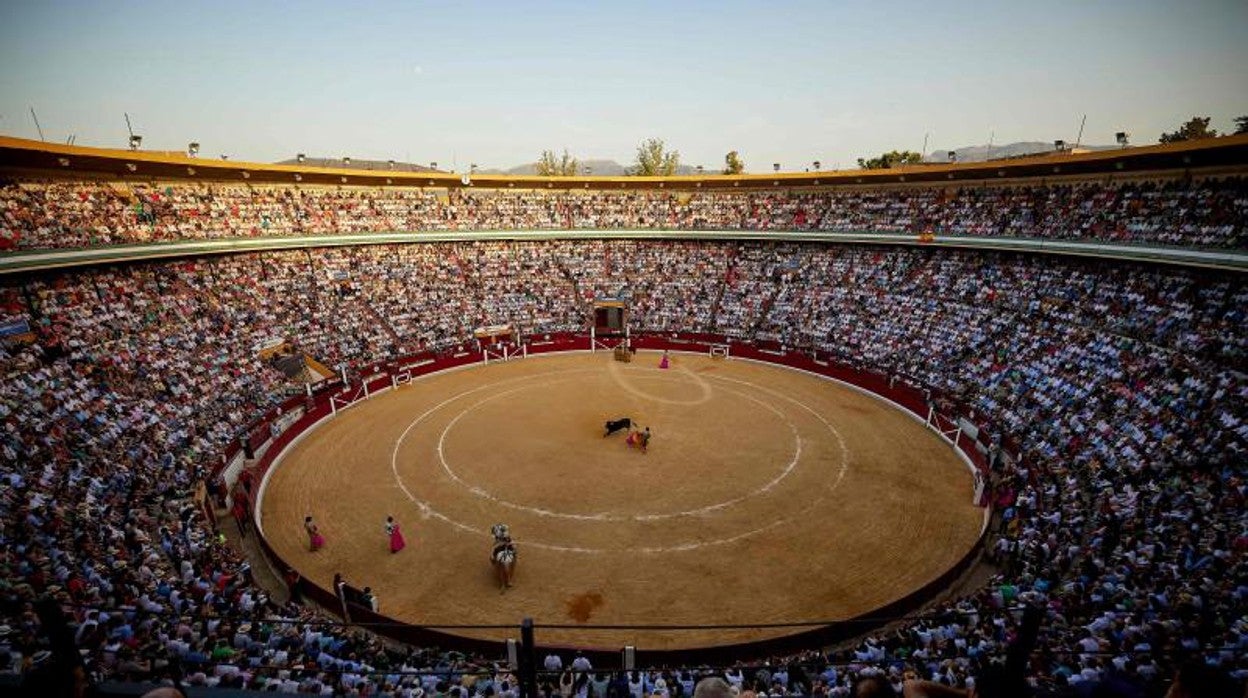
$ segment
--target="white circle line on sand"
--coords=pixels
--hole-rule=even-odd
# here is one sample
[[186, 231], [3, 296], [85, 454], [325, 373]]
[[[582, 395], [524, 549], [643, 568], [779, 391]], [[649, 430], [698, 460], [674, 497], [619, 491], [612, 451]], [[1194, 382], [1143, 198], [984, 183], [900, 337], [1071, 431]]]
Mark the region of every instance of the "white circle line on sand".
[[[697, 384], [702, 394], [700, 398], [693, 400], [677, 400], [651, 395], [642, 390], [631, 385], [623, 375], [624, 369], [619, 366], [618, 362], [613, 361], [609, 365], [608, 371], [615, 383], [628, 392], [640, 398], [666, 404], [682, 406], [694, 406], [706, 403], [712, 398], [712, 387], [688, 369], [677, 369], [681, 373], [690, 378], [692, 382]], [[629, 371], [664, 371], [664, 369], [647, 369], [642, 367], [630, 368]]]
[[841, 467], [836, 480], [832, 485], [832, 489], [839, 485], [848, 470], [849, 450], [840, 431], [818, 412], [803, 402], [781, 392], [743, 380], [731, 378], [725, 376], [713, 375], [713, 379], [732, 382], [740, 384], [747, 385], [793, 403], [804, 409], [821, 422], [836, 438], [842, 455]]
[[[490, 535], [486, 530], [466, 524], [445, 515], [435, 509], [408, 489], [397, 469], [397, 456], [399, 448], [411, 430], [432, 414], [463, 396], [515, 382], [550, 375], [565, 375], [570, 372], [590, 372], [595, 369], [574, 369], [534, 374], [487, 384], [465, 391], [446, 399], [430, 408], [410, 422], [395, 442], [391, 457], [391, 471], [396, 483], [400, 489], [419, 509], [423, 517], [437, 519], [458, 530], [477, 535], [486, 536]], [[556, 546], [530, 542], [526, 544], [565, 552], [588, 553], [597, 553], [601, 550], [564, 546]]]
[[[397, 455], [399, 447], [410, 431], [433, 412], [463, 396], [498, 386], [532, 378], [574, 372], [591, 372], [598, 369], [573, 369], [534, 374], [480, 386], [447, 399], [431, 408], [411, 422], [397, 440], [391, 456], [391, 470], [398, 486], [410, 500], [418, 506], [425, 517], [438, 519], [461, 531], [483, 536], [488, 535], [485, 530], [460, 522], [437, 511], [426, 502], [417, 497], [407, 488], [397, 470]], [[673, 546], [608, 549], [567, 546], [523, 539], [516, 540], [527, 546], [559, 552], [597, 554], [626, 552], [649, 554], [690, 551], [706, 547], [717, 546], [736, 542], [801, 518], [823, 500], [822, 495], [795, 515], [775, 520], [768, 524], [730, 537]], [[718, 379], [751, 386], [799, 405], [817, 418], [836, 436], [842, 454], [840, 470], [836, 479], [828, 488], [829, 493], [841, 483], [848, 468], [849, 452], [840, 433], [816, 411], [800, 401], [773, 390], [746, 381], [719, 376], [712, 376]]]
[[[567, 381], [557, 380], [530, 386], [520, 386], [483, 399], [465, 408], [446, 425], [438, 439], [437, 452], [444, 473], [455, 482], [477, 496], [504, 507], [546, 517], [588, 521], [622, 522], [633, 521], [654, 521], [682, 517], [700, 516], [729, 507], [751, 498], [765, 494], [774, 488], [791, 474], [799, 463], [802, 451], [801, 438], [795, 425], [781, 412], [772, 405], [739, 391], [726, 388], [724, 390], [760, 405], [776, 414], [789, 428], [794, 440], [794, 453], [778, 475], [761, 486], [745, 494], [717, 503], [683, 511], [650, 514], [622, 515], [600, 512], [589, 514], [566, 513], [517, 503], [499, 497], [479, 486], [463, 480], [447, 461], [444, 450], [445, 439], [461, 418], [482, 405], [499, 398], [532, 387], [547, 387]], [[646, 378], [666, 378], [666, 376], [646, 376]]]

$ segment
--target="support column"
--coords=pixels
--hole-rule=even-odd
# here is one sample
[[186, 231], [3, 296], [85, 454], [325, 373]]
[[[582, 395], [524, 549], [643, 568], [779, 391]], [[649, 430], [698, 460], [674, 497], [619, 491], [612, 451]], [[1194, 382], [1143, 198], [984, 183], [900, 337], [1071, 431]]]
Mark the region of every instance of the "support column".
[[538, 698], [536, 674], [537, 668], [536, 650], [534, 638], [534, 624], [532, 618], [527, 617], [522, 620], [521, 631], [521, 643], [519, 679], [521, 694], [522, 698]]

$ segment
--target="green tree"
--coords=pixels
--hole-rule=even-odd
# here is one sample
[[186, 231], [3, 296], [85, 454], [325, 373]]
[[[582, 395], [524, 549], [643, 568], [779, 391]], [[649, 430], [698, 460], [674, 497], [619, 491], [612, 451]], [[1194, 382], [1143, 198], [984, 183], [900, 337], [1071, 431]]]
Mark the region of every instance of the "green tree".
[[579, 172], [579, 163], [577, 159], [571, 157], [565, 148], [561, 156], [556, 157], [553, 151], [547, 150], [543, 151], [536, 164], [536, 173], [541, 176], [576, 176]]
[[1243, 134], [1248, 133], [1248, 115], [1237, 117], [1234, 120], [1236, 127], [1234, 134]]
[[744, 164], [739, 155], [738, 151], [733, 150], [726, 154], [725, 161], [725, 168], [722, 174], [731, 175], [741, 174], [744, 170]]
[[1163, 133], [1159, 139], [1159, 143], [1168, 143], [1216, 137], [1218, 133], [1213, 129], [1209, 128], [1211, 117], [1193, 117], [1178, 130], [1170, 133]]
[[918, 164], [922, 162], [923, 156], [919, 153], [911, 151], [898, 151], [894, 150], [870, 159], [858, 158], [857, 162], [860, 169], [886, 169], [901, 165]]
[[670, 176], [675, 174], [679, 166], [679, 151], [668, 151], [663, 141], [657, 138], [650, 138], [639, 145], [634, 166], [629, 170], [629, 174], [636, 176]]

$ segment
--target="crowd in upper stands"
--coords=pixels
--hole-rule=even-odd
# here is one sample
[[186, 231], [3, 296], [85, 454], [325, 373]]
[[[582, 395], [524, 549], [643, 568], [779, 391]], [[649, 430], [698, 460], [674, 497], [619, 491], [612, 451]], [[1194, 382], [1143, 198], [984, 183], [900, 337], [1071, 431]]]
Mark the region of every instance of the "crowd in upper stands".
[[81, 181], [12, 181], [0, 183], [0, 251], [94, 246], [210, 238], [434, 231], [587, 229], [776, 230], [1093, 240], [1100, 242], [1238, 249], [1248, 244], [1248, 187], [1242, 177], [1185, 181], [1042, 184], [934, 187], [929, 185], [875, 189], [852, 188], [722, 192], [543, 190], [507, 190], [326, 187], [232, 183], [132, 183]]
[[[965, 686], [1018, 634], [1020, 604], [1044, 608], [1044, 631], [1029, 673], [1042, 695], [1065, 695], [1118, 681], [1154, 692], [1186, 657], [1248, 680], [1248, 331], [1248, 285], [1235, 274], [994, 253], [781, 243], [617, 241], [542, 241], [363, 246], [246, 254], [116, 266], [26, 278], [0, 287], [0, 322], [26, 320], [32, 332], [4, 340], [0, 368], [0, 666], [37, 664], [42, 645], [31, 603], [44, 593], [62, 601], [95, 676], [155, 680], [179, 664], [192, 684], [262, 687], [285, 692], [419, 695], [516, 695], [514, 679], [500, 664], [454, 653], [387, 647], [366, 635], [324, 625], [326, 617], [295, 604], [279, 604], [253, 583], [247, 563], [212, 532], [193, 500], [194, 488], [248, 423], [297, 386], [260, 359], [256, 347], [281, 339], [336, 369], [470, 343], [474, 326], [512, 323], [525, 334], [583, 329], [590, 298], [607, 295], [629, 298], [634, 329], [706, 332], [820, 351], [855, 365], [877, 367], [967, 404], [996, 429], [1003, 453], [991, 476], [999, 517], [988, 551], [1000, 573], [985, 588], [942, 605], [927, 617], [845, 649], [777, 658], [769, 667], [727, 672], [742, 695], [848, 694], [855, 679], [876, 673], [900, 688], [908, 678]], [[697, 668], [619, 677], [562, 668], [580, 696], [614, 687], [631, 695], [686, 695]], [[527, 198], [474, 194], [455, 201], [483, 222], [554, 214], [546, 208], [501, 211]], [[289, 194], [275, 196], [246, 216], [265, 214], [278, 229], [300, 232], [283, 211], [342, 210], [361, 199], [327, 197], [291, 210]], [[132, 205], [94, 185], [80, 219]], [[647, 211], [681, 216], [661, 198], [639, 197]], [[159, 212], [152, 229], [181, 220]], [[439, 208], [416, 193], [411, 205]]]

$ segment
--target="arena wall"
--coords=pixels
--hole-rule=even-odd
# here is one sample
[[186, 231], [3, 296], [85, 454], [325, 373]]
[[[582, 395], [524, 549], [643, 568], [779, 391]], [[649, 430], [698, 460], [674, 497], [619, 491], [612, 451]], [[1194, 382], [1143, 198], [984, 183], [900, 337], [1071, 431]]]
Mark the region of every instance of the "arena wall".
[[0, 170], [44, 176], [79, 176], [90, 173], [118, 178], [213, 180], [255, 183], [270, 182], [375, 186], [585, 189], [674, 189], [681, 190], [792, 187], [870, 186], [922, 182], [948, 184], [961, 182], [1029, 177], [1076, 176], [1104, 176], [1170, 170], [1186, 172], [1203, 168], [1242, 167], [1248, 160], [1248, 134], [1208, 139], [1079, 153], [1060, 151], [1027, 157], [969, 163], [924, 164], [879, 170], [853, 170], [722, 175], [713, 171], [698, 175], [663, 177], [622, 177], [588, 176], [552, 177], [442, 172], [425, 173], [353, 169], [348, 166], [329, 168], [196, 158], [180, 154], [73, 146], [0, 136]]
[[949, 249], [969, 249], [1084, 257], [1241, 271], [1248, 270], [1248, 251], [1185, 249], [1135, 245], [1018, 238], [944, 236], [922, 239], [912, 234], [874, 233], [867, 231], [837, 232], [750, 231], [732, 230], [538, 230], [532, 231], [408, 232], [290, 237], [216, 239], [136, 245], [119, 245], [89, 249], [24, 251], [0, 255], [0, 276], [106, 264], [135, 262], [195, 256], [343, 246], [444, 242], [637, 239], [658, 240], [752, 241], [876, 245]]

